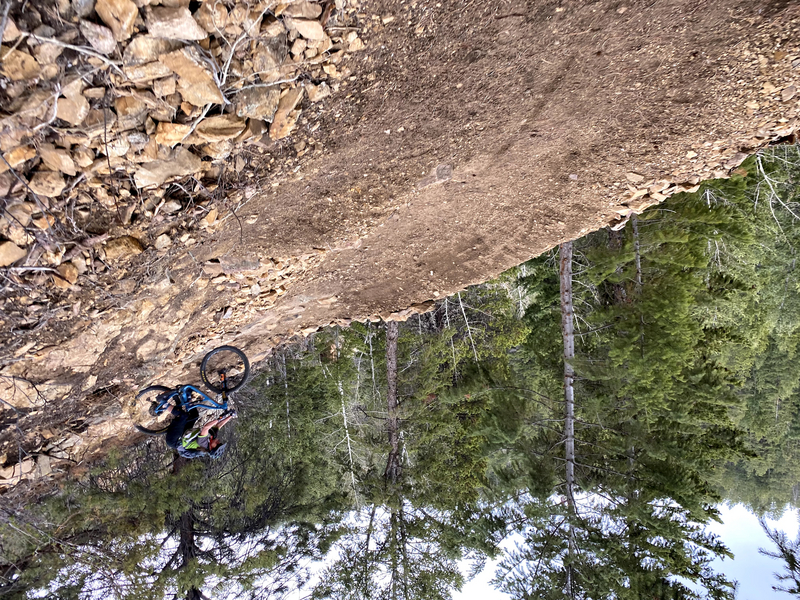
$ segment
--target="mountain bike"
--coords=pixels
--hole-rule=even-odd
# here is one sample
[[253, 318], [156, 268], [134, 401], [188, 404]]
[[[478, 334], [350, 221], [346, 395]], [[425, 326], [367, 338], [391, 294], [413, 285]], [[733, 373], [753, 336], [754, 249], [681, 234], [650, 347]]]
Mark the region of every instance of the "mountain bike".
[[136, 424], [136, 429], [142, 433], [154, 436], [165, 435], [170, 423], [161, 423], [159, 417], [170, 411], [173, 404], [188, 412], [195, 408], [213, 411], [227, 411], [231, 408], [229, 394], [241, 388], [247, 381], [250, 371], [250, 364], [244, 352], [232, 346], [220, 346], [206, 354], [201, 363], [200, 373], [203, 384], [210, 390], [216, 393], [214, 399], [193, 385], [180, 385], [174, 388], [158, 385], [149, 386], [138, 392], [136, 398], [149, 404], [148, 413], [150, 418], [146, 425]]

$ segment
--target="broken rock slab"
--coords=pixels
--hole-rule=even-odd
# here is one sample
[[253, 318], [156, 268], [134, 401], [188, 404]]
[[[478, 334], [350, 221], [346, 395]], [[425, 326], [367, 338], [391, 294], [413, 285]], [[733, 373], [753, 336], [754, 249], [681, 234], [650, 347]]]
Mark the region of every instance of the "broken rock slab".
[[12, 242], [4, 242], [0, 244], [0, 267], [7, 267], [27, 256], [27, 251], [19, 247]]
[[[3, 372], [3, 375], [0, 379], [0, 396], [15, 408], [32, 408], [43, 404], [36, 388], [26, 380]], [[0, 411], [5, 410], [8, 406], [0, 404]]]
[[416, 188], [420, 189], [445, 182], [452, 179], [452, 171], [453, 173], [452, 165], [446, 164], [439, 164], [432, 172], [429, 176], [419, 181]]
[[302, 98], [304, 89], [301, 85], [290, 89], [281, 97], [272, 123], [269, 129], [269, 133], [270, 139], [275, 140], [281, 139], [288, 136], [295, 126], [298, 116], [294, 109], [298, 105]]
[[149, 34], [154, 37], [176, 40], [197, 41], [204, 39], [208, 35], [192, 16], [188, 8], [184, 7], [170, 8], [161, 6], [147, 10], [145, 21]]
[[134, 181], [137, 188], [156, 187], [161, 185], [167, 180], [173, 177], [181, 177], [193, 174], [201, 170], [202, 166], [202, 160], [183, 147], [178, 147], [173, 151], [169, 160], [156, 160], [140, 165], [134, 175]]
[[75, 164], [67, 150], [57, 148], [52, 144], [42, 142], [39, 146], [39, 153], [42, 160], [46, 167], [53, 171], [58, 171], [70, 176], [75, 176], [77, 172]]
[[116, 41], [124, 41], [130, 38], [134, 30], [136, 19], [138, 15], [138, 10], [135, 4], [130, 0], [97, 0], [95, 6], [95, 10], [105, 24], [110, 28]]
[[287, 5], [281, 14], [289, 17], [309, 19], [318, 19], [322, 12], [322, 8], [321, 4], [314, 2], [310, 2], [306, 0]]
[[60, 172], [50, 171], [37, 171], [34, 175], [29, 183], [30, 189], [36, 194], [50, 198], [59, 196], [66, 185], [63, 177]]
[[41, 67], [35, 58], [25, 52], [15, 49], [11, 49], [3, 47], [0, 51], [0, 74], [13, 81], [21, 81], [31, 79], [40, 75]]
[[319, 21], [313, 19], [299, 18], [293, 18], [287, 17], [285, 21], [290, 30], [298, 31], [296, 32], [307, 40], [322, 40], [327, 37], [323, 27]]
[[140, 65], [158, 60], [160, 56], [179, 49], [183, 44], [179, 41], [159, 38], [148, 35], [137, 35], [127, 45], [123, 53], [123, 65], [128, 66]]
[[228, 15], [228, 10], [221, 0], [206, 0], [195, 13], [194, 18], [201, 27], [208, 33], [216, 33], [223, 30], [226, 26]]
[[121, 236], [107, 241], [103, 247], [105, 254], [107, 260], [114, 260], [140, 254], [144, 248], [141, 242], [136, 238], [132, 236]]
[[90, 22], [91, 21], [82, 20], [79, 25], [81, 32], [89, 43], [98, 53], [106, 55], [113, 53], [116, 48], [116, 42], [112, 31], [108, 28], [101, 25]]
[[232, 139], [238, 136], [245, 128], [245, 121], [232, 114], [226, 114], [207, 118], [200, 122], [195, 131], [199, 137], [208, 142], [218, 142]]
[[159, 61], [178, 75], [178, 89], [183, 99], [195, 106], [201, 107], [207, 104], [224, 104], [225, 100], [214, 79], [212, 72], [195, 48], [186, 47], [159, 57]]
[[251, 88], [238, 92], [234, 100], [237, 116], [272, 122], [280, 100], [280, 86], [275, 86]]
[[77, 96], [73, 98], [59, 98], [57, 102], [57, 117], [73, 125], [78, 126], [82, 124], [90, 112], [90, 106], [87, 100], [82, 96]]
[[23, 146], [18, 146], [4, 153], [5, 162], [0, 162], [0, 173], [3, 173], [8, 170], [7, 162], [13, 169], [36, 156], [36, 151], [32, 146], [22, 145]]
[[165, 122], [160, 122], [157, 126], [155, 137], [157, 143], [166, 146], [172, 147], [181, 142], [189, 136], [191, 132], [191, 125]]

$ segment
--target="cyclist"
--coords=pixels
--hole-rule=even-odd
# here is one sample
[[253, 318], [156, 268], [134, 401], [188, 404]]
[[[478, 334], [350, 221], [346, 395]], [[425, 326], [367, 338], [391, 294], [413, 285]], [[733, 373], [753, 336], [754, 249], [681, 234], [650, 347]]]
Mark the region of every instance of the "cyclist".
[[215, 459], [221, 457], [227, 444], [220, 443], [218, 436], [219, 429], [237, 416], [236, 412], [231, 410], [227, 411], [219, 418], [211, 421], [201, 428], [194, 427], [199, 417], [199, 409], [195, 408], [187, 412], [180, 407], [172, 406], [171, 413], [174, 417], [166, 432], [166, 444], [177, 451], [180, 456], [189, 459], [199, 458], [207, 456]]

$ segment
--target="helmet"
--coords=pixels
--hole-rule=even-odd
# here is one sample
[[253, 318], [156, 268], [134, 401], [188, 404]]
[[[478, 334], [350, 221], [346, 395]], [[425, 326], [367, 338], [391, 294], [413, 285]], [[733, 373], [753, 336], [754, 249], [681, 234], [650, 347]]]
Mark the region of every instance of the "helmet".
[[213, 450], [209, 452], [208, 456], [213, 459], [217, 459], [221, 457], [224, 453], [228, 443], [223, 443]]

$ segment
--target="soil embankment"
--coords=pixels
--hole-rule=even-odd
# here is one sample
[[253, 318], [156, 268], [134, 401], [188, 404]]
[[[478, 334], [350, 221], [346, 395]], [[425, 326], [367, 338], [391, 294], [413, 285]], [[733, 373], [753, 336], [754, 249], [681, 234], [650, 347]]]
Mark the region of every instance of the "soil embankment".
[[[329, 324], [367, 318], [402, 318], [431, 300], [493, 276], [568, 239], [604, 225], [620, 223], [627, 214], [737, 168], [747, 154], [769, 144], [792, 139], [798, 127], [800, 73], [799, 10], [785, 2], [625, 2], [461, 2], [449, 1], [385, 2], [374, 0], [361, 4], [353, 22], [367, 47], [342, 59], [339, 90], [302, 118], [292, 136], [251, 155], [231, 194], [237, 198], [213, 225], [195, 233], [189, 246], [180, 230], [167, 231], [172, 243], [158, 250], [144, 231], [144, 251], [128, 262], [115, 286], [101, 291], [79, 282], [48, 310], [50, 317], [4, 337], [3, 398], [21, 412], [5, 411], [2, 439], [7, 471], [16, 461], [18, 441], [30, 453], [50, 454], [45, 470], [67, 466], [88, 457], [111, 437], [128, 440], [135, 389], [149, 383], [197, 380], [197, 363], [207, 349], [222, 343], [239, 345], [257, 362], [279, 342]], [[81, 308], [81, 294], [103, 295], [90, 313]]]

